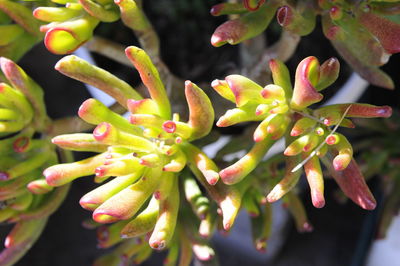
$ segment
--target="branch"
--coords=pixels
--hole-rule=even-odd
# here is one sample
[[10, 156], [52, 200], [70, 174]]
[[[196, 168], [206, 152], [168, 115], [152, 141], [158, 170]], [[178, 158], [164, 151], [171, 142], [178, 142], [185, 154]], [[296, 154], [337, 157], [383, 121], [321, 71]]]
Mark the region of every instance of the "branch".
[[[51, 138], [61, 134], [73, 133], [84, 132], [92, 130], [96, 127], [94, 125], [87, 123], [77, 116], [72, 116], [74, 117], [69, 117], [58, 119], [52, 122], [46, 132], [47, 135]], [[119, 114], [124, 114], [127, 110], [116, 102], [112, 106], [108, 107], [113, 111]]]
[[244, 70], [245, 73], [250, 73], [253, 80], [255, 80], [259, 83], [265, 83], [265, 80], [270, 78], [271, 72], [269, 66], [269, 61], [272, 59], [278, 59], [284, 62], [290, 59], [290, 58], [294, 53], [300, 41], [300, 36], [283, 30], [280, 39], [270, 47], [267, 48], [259, 59], [259, 63], [254, 65]]

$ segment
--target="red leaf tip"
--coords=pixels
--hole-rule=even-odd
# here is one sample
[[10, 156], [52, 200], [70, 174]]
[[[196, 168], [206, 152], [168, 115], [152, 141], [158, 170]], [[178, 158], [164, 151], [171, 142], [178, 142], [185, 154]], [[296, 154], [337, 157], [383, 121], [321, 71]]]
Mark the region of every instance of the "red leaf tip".
[[9, 179], [9, 174], [6, 172], [0, 172], [0, 181], [4, 181]]
[[103, 140], [107, 137], [110, 132], [110, 128], [111, 128], [110, 124], [106, 123], [107, 122], [102, 122], [94, 129], [93, 134], [94, 138], [99, 141]]
[[163, 123], [162, 127], [165, 132], [170, 133], [174, 133], [176, 130], [176, 123], [173, 121], [167, 121]]

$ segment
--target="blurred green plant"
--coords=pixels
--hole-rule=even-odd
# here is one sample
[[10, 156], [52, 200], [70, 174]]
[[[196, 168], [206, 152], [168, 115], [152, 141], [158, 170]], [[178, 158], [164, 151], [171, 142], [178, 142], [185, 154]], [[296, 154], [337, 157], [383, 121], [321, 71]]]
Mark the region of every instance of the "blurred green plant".
[[42, 34], [39, 30], [40, 23], [33, 17], [31, 9], [23, 4], [14, 1], [4, 0], [0, 0], [0, 33], [1, 37], [0, 42], [0, 55], [14, 60], [18, 60], [43, 38]]
[[[397, 139], [398, 134], [400, 127], [400, 116], [397, 109], [390, 119], [379, 121], [356, 121], [360, 128], [356, 132], [356, 137], [361, 139], [355, 145], [355, 150], [358, 154], [358, 160], [367, 180], [376, 176], [379, 177], [382, 194], [380, 204], [379, 224], [376, 230], [376, 238], [381, 239], [386, 237], [388, 228], [391, 224], [393, 219], [398, 213], [400, 206], [400, 197], [398, 192], [400, 188], [399, 149], [400, 144]], [[372, 141], [374, 144], [372, 148], [370, 144]]]
[[[47, 116], [43, 99], [43, 91], [22, 69], [11, 60], [1, 57], [0, 66], [5, 78], [4, 83], [0, 82], [0, 132], [1, 136], [0, 145], [2, 152], [0, 159], [0, 222], [15, 223], [14, 227], [5, 239], [5, 248], [0, 254], [0, 265], [11, 265], [24, 255], [38, 238], [43, 230], [48, 218], [60, 206], [68, 191], [69, 185], [55, 189], [48, 185], [42, 173], [45, 168], [59, 162], [59, 158], [46, 133], [51, 121]], [[64, 161], [68, 158], [69, 154], [63, 153]]]

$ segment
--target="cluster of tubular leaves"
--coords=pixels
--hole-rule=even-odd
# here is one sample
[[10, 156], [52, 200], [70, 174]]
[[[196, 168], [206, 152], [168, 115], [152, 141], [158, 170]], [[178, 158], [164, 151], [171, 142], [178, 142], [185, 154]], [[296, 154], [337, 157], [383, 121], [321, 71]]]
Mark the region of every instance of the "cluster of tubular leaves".
[[[95, 265], [109, 265], [133, 258], [135, 262], [141, 262], [151, 254], [151, 248], [160, 250], [169, 247], [171, 264], [175, 262], [178, 248], [183, 243], [181, 259], [186, 265], [191, 253], [188, 244], [199, 259], [211, 259], [213, 252], [202, 237], [209, 237], [213, 229], [214, 212], [209, 209], [219, 207], [222, 212], [222, 223], [225, 230], [229, 230], [233, 223], [241, 203], [240, 191], [234, 187], [226, 186], [219, 182], [218, 168], [212, 160], [191, 142], [208, 134], [214, 122], [214, 112], [210, 101], [206, 94], [192, 82], [185, 81], [185, 94], [189, 109], [187, 122], [182, 122], [178, 114], [171, 114], [171, 107], [157, 70], [146, 53], [141, 49], [131, 46], [126, 49], [126, 55], [138, 71], [144, 84], [148, 90], [150, 98], [144, 98], [126, 83], [107, 72], [91, 65], [75, 56], [64, 57], [56, 65], [57, 70], [68, 76], [89, 82], [112, 96], [130, 112], [129, 120], [112, 111], [96, 99], [88, 99], [80, 106], [78, 114], [83, 120], [96, 126], [92, 133], [67, 134], [54, 137], [52, 142], [62, 148], [75, 151], [86, 151], [95, 152], [99, 154], [78, 162], [54, 165], [43, 171], [50, 186], [60, 186], [80, 177], [95, 174], [95, 182], [107, 182], [83, 196], [80, 201], [82, 207], [93, 212], [94, 222], [113, 225], [99, 227], [99, 242], [101, 247], [108, 247], [121, 242], [123, 238], [133, 238], [123, 242], [113, 252], [98, 260]], [[203, 195], [198, 183], [202, 185], [213, 202]], [[184, 193], [188, 202], [181, 205], [180, 200]], [[195, 227], [196, 222], [201, 229]]]
[[39, 29], [40, 23], [33, 17], [31, 9], [22, 3], [6, 0], [2, 0], [0, 3], [0, 55], [9, 58], [13, 60], [17, 60], [21, 57], [28, 51], [38, 42], [42, 39], [42, 35]]
[[33, 80], [29, 78], [23, 70], [11, 60], [1, 57], [0, 62], [1, 71], [4, 75], [4, 79], [0, 84], [0, 145], [2, 152], [0, 158], [0, 222], [15, 223], [14, 227], [5, 239], [5, 248], [0, 255], [0, 265], [10, 265], [16, 262], [40, 236], [48, 218], [58, 207], [67, 193], [68, 187], [56, 189], [48, 185], [42, 174], [43, 170], [53, 164], [58, 163], [58, 159], [54, 147], [46, 137], [42, 134], [48, 121], [42, 97], [42, 90]]
[[[80, 201], [82, 207], [93, 212], [94, 227], [98, 227], [99, 247], [107, 248], [118, 244], [114, 251], [97, 259], [94, 265], [116, 265], [132, 260], [138, 264], [146, 259], [154, 249], [169, 248], [166, 264], [172, 264], [177, 261], [180, 248], [180, 263], [189, 263], [193, 252], [199, 259], [206, 260], [212, 258], [214, 252], [205, 239], [211, 236], [216, 226], [228, 231], [232, 226], [238, 210], [242, 207], [251, 215], [254, 245], [260, 251], [265, 250], [267, 240], [271, 232], [272, 203], [281, 198], [294, 217], [299, 231], [310, 231], [312, 227], [307, 218], [303, 205], [293, 189], [301, 175], [300, 168], [304, 168], [311, 190], [311, 196], [314, 206], [320, 208], [324, 206], [324, 184], [320, 161], [324, 163], [346, 196], [365, 209], [374, 209], [376, 203], [353, 157], [353, 149], [346, 137], [336, 131], [338, 126], [355, 127], [349, 118], [389, 117], [392, 109], [387, 106], [379, 107], [366, 104], [340, 104], [311, 109], [311, 105], [322, 100], [320, 92], [337, 80], [339, 69], [338, 59], [332, 58], [320, 65], [316, 57], [308, 57], [301, 62], [296, 70], [295, 83], [292, 87], [288, 70], [282, 62], [273, 59], [270, 63], [274, 83], [262, 87], [242, 75], [231, 75], [222, 80], [215, 80], [211, 85], [220, 95], [236, 104], [236, 108], [229, 110], [217, 121], [217, 126], [224, 127], [247, 121], [262, 121], [253, 133], [255, 145], [242, 159], [220, 171], [214, 162], [190, 142], [205, 136], [210, 132], [214, 119], [214, 112], [210, 101], [203, 91], [190, 81], [185, 82], [185, 93], [189, 108], [188, 122], [181, 122], [178, 114], [171, 114], [171, 107], [162, 82], [155, 67], [146, 53], [137, 47], [127, 47], [126, 55], [138, 71], [144, 84], [148, 90], [150, 98], [144, 98], [126, 83], [109, 73], [74, 56], [68, 56], [57, 62], [56, 69], [66, 75], [95, 86], [112, 96], [130, 112], [128, 120], [109, 109], [98, 100], [90, 99], [81, 104], [78, 114], [83, 120], [96, 126], [92, 133], [67, 134], [54, 137], [52, 142], [62, 148], [70, 150], [95, 152], [99, 154], [78, 162], [54, 165], [44, 171], [47, 183], [52, 186], [61, 186], [80, 177], [95, 174], [95, 182], [107, 182], [83, 196]], [[283, 154], [263, 162], [263, 157], [274, 143], [283, 136], [288, 144]], [[284, 169], [277, 166], [283, 159], [285, 163]], [[179, 200], [183, 193], [188, 201]], [[218, 207], [222, 220], [215, 214]], [[270, 193], [265, 197], [265, 190]]]
[[360, 170], [353, 158], [353, 149], [346, 137], [335, 130], [340, 126], [347, 127], [355, 127], [349, 118], [356, 117], [362, 118], [381, 117], [390, 117], [392, 110], [387, 106], [380, 107], [367, 104], [337, 104], [311, 109], [310, 106], [321, 101], [323, 97], [319, 92], [334, 82], [338, 76], [339, 66], [337, 59], [332, 58], [320, 65], [316, 57], [307, 57], [298, 64], [296, 72], [294, 86], [292, 87], [288, 70], [284, 64], [277, 60], [271, 60], [270, 66], [274, 83], [266, 86], [264, 88], [245, 77], [240, 75], [231, 75], [222, 80], [215, 80], [212, 84], [213, 88], [222, 96], [236, 104], [236, 108], [227, 111], [217, 122], [217, 126], [224, 127], [247, 121], [261, 121], [255, 130], [253, 136], [256, 145], [240, 160], [220, 171], [221, 180], [226, 184], [235, 184], [247, 177], [250, 172], [254, 170], [272, 145], [279, 139], [284, 137], [286, 142], [286, 148], [284, 152], [286, 164], [286, 171], [281, 181], [273, 187], [265, 199], [269, 202], [274, 202], [280, 199], [294, 187], [300, 178], [303, 166], [310, 188], [313, 205], [318, 208], [323, 207], [325, 203], [323, 175], [321, 169], [320, 160], [324, 163], [346, 196], [365, 209], [374, 209], [376, 205], [375, 199], [369, 190]]
[[325, 0], [313, 1], [304, 0], [296, 1], [275, 0], [267, 1], [251, 1], [243, 0], [242, 3], [224, 3], [214, 6], [210, 13], [215, 16], [233, 14], [240, 16], [221, 24], [215, 31], [210, 42], [215, 46], [220, 46], [227, 43], [236, 44], [261, 34], [268, 26], [276, 13], [277, 20], [284, 30], [302, 36], [310, 34], [315, 28], [318, 14], [322, 19], [322, 25], [324, 34], [347, 63], [366, 80], [375, 85], [387, 88], [394, 88], [393, 80], [378, 67], [383, 65], [389, 60], [390, 55], [400, 52], [400, 26], [393, 16], [400, 14], [400, 4], [396, 1], [385, 2], [379, 1], [367, 1], [355, 2], [342, 0], [336, 1]]
[[112, 1], [93, 1], [89, 0], [75, 1], [70, 1], [56, 0], [52, 2], [62, 5], [66, 5], [63, 7], [38, 7], [33, 12], [34, 17], [49, 24], [40, 27], [40, 31], [46, 33], [44, 41], [47, 48], [50, 52], [58, 54], [63, 54], [72, 52], [92, 37], [93, 31], [100, 21], [106, 21], [111, 22], [118, 19], [119, 15]]
[[33, 12], [34, 17], [40, 20], [49, 23], [40, 27], [40, 31], [45, 33], [44, 43], [49, 51], [56, 54], [64, 54], [73, 52], [93, 36], [93, 31], [100, 22], [113, 22], [121, 18], [124, 24], [129, 27], [137, 33], [144, 33], [151, 27], [141, 8], [141, 1], [133, 0], [98, 0], [100, 1], [88, 0], [71, 1], [67, 0], [53, 0], [53, 2], [64, 6], [46, 6], [36, 8]]
[[339, 53], [353, 69], [372, 84], [387, 88], [394, 88], [393, 82], [389, 76], [378, 68], [384, 64], [389, 60], [390, 54], [400, 53], [400, 26], [397, 22], [390, 19], [390, 15], [396, 15], [400, 14], [400, 5], [398, 2], [384, 3], [380, 1], [366, 1], [354, 6], [345, 1], [337, 1], [333, 2], [321, 0], [318, 5], [322, 10], [322, 25], [325, 36], [330, 40], [332, 44]]

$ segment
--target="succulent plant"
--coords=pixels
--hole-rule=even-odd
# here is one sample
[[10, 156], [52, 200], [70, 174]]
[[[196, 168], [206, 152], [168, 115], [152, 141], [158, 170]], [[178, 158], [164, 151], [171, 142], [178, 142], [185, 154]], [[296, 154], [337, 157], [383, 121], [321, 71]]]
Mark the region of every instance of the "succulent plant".
[[[271, 60], [270, 65], [275, 83], [262, 87], [243, 76], [231, 75], [222, 80], [215, 80], [211, 85], [220, 95], [236, 104], [237, 108], [230, 110], [218, 120], [217, 126], [224, 127], [246, 121], [262, 121], [254, 133], [255, 144], [251, 151], [237, 162], [220, 171], [214, 162], [190, 142], [209, 134], [214, 120], [214, 113], [210, 101], [203, 91], [190, 81], [185, 82], [185, 93], [189, 108], [188, 122], [181, 122], [178, 114], [171, 115], [170, 103], [159, 75], [147, 54], [137, 47], [127, 47], [126, 54], [139, 73], [150, 94], [150, 98], [143, 98], [127, 84], [113, 75], [74, 56], [68, 56], [57, 62], [56, 69], [65, 75], [96, 86], [111, 95], [130, 112], [129, 121], [111, 110], [96, 99], [86, 100], [81, 106], [78, 113], [83, 120], [96, 126], [92, 134], [84, 133], [61, 135], [53, 138], [52, 142], [64, 149], [95, 152], [100, 154], [78, 162], [54, 165], [43, 171], [49, 185], [56, 186], [64, 185], [79, 177], [95, 174], [95, 181], [100, 182], [115, 177], [82, 197], [80, 203], [83, 208], [93, 211], [93, 218], [96, 223], [113, 225], [98, 227], [99, 246], [105, 248], [120, 243], [114, 251], [98, 259], [96, 265], [118, 264], [130, 259], [140, 262], [150, 255], [152, 249], [171, 248], [170, 252], [174, 262], [179, 241], [189, 240], [197, 257], [201, 259], [206, 249], [207, 259], [211, 258], [211, 249], [201, 237], [208, 237], [212, 234], [215, 215], [211, 210], [216, 202], [221, 212], [223, 229], [229, 231], [241, 206], [248, 210], [252, 218], [255, 245], [258, 250], [264, 250], [271, 230], [271, 205], [267, 202], [274, 202], [285, 196], [284, 201], [295, 218], [299, 231], [308, 231], [312, 229], [300, 200], [291, 190], [295, 186], [301, 175], [300, 167], [304, 167], [311, 190], [311, 195], [314, 206], [319, 208], [325, 205], [323, 178], [319, 157], [324, 162], [346, 195], [365, 209], [374, 209], [376, 204], [353, 157], [352, 147], [344, 136], [336, 132], [338, 126], [353, 127], [353, 123], [346, 117], [387, 117], [391, 115], [391, 108], [387, 106], [380, 107], [364, 104], [343, 104], [320, 107], [313, 111], [309, 106], [322, 100], [320, 92], [336, 80], [339, 70], [338, 60], [333, 58], [320, 65], [315, 57], [307, 57], [298, 66], [293, 90], [290, 80], [289, 71], [283, 63], [277, 60]], [[252, 173], [273, 143], [284, 136], [288, 143], [285, 153], [286, 169], [275, 176], [284, 176], [280, 182]], [[179, 195], [183, 189], [188, 202], [180, 204]], [[202, 185], [212, 201], [203, 196], [198, 183]], [[262, 193], [268, 186], [271, 190], [266, 198]], [[189, 226], [187, 220], [192, 220], [196, 226]], [[260, 163], [268, 168], [272, 162]], [[135, 238], [128, 241], [122, 238]], [[151, 248], [146, 245], [147, 240]]]
[[400, 43], [400, 26], [397, 21], [389, 16], [399, 14], [399, 3], [395, 1], [388, 3], [380, 1], [366, 1], [360, 2], [319, 0], [321, 1], [294, 1], [273, 0], [269, 1], [244, 1], [240, 3], [224, 3], [214, 6], [211, 10], [211, 14], [215, 16], [233, 14], [240, 16], [224, 23], [216, 29], [211, 39], [211, 43], [217, 47], [228, 43], [233, 45], [254, 37], [262, 33], [271, 22], [275, 13], [278, 22], [284, 30], [302, 36], [310, 34], [316, 26], [316, 19], [319, 14], [322, 18], [322, 24], [324, 33], [338, 52], [349, 65], [366, 80], [375, 85], [387, 88], [394, 89], [394, 84], [390, 77], [378, 68], [388, 62], [391, 54], [399, 53]]
[[[80, 201], [81, 206], [93, 212], [93, 219], [101, 224], [115, 223], [108, 227], [100, 227], [100, 246], [107, 247], [120, 241], [124, 238], [138, 237], [139, 240], [125, 241], [112, 254], [100, 259], [97, 263], [109, 263], [109, 259], [121, 261], [125, 255], [130, 257], [136, 254], [135, 261], [150, 254], [151, 249], [143, 245], [133, 245], [138, 241], [143, 242], [143, 235], [150, 234], [148, 241], [151, 248], [160, 249], [177, 246], [179, 237], [174, 238], [175, 228], [181, 226], [183, 220], [178, 220], [178, 211], [182, 216], [180, 209], [180, 184], [198, 219], [207, 225], [209, 213], [209, 200], [205, 198], [193, 177], [203, 186], [222, 211], [224, 229], [229, 230], [240, 207], [240, 193], [236, 188], [217, 183], [219, 179], [218, 168], [212, 160], [191, 142], [208, 134], [214, 122], [214, 114], [209, 97], [191, 81], [185, 81], [185, 93], [189, 108], [188, 122], [181, 121], [178, 114], [171, 115], [171, 107], [157, 70], [146, 53], [141, 49], [131, 46], [126, 49], [126, 55], [138, 71], [144, 84], [149, 92], [151, 98], [143, 98], [126, 83], [74, 56], [68, 56], [57, 62], [56, 69], [65, 75], [91, 83], [111, 95], [130, 112], [129, 121], [113, 112], [96, 99], [86, 100], [79, 109], [78, 115], [88, 123], [97, 125], [92, 134], [85, 133], [61, 135], [53, 138], [52, 142], [62, 148], [71, 150], [96, 152], [100, 154], [78, 162], [54, 165], [44, 171], [48, 184], [52, 186], [64, 185], [79, 177], [95, 174], [95, 182], [102, 182], [113, 176], [116, 177], [83, 196]], [[192, 248], [197, 249], [200, 243], [203, 249], [205, 244], [201, 237]], [[182, 171], [187, 168], [192, 171]]]
[[51, 4], [36, 8], [33, 12], [34, 17], [42, 21], [49, 23], [40, 27], [40, 31], [45, 33], [44, 44], [50, 52], [57, 54], [64, 54], [71, 53], [77, 49], [92, 38], [94, 30], [100, 22], [113, 22], [121, 19], [125, 25], [133, 30], [143, 45], [148, 49], [152, 56], [158, 53], [158, 37], [152, 31], [152, 26], [144, 14], [142, 9], [141, 2], [136, 0], [102, 0], [98, 1], [88, 0], [71, 1], [63, 0], [55, 0], [52, 2], [65, 6], [54, 6]]
[[51, 53], [60, 54], [71, 53], [92, 37], [94, 28], [97, 26], [100, 21], [112, 22], [118, 19], [119, 15], [112, 1], [101, 1], [99, 2], [88, 0], [82, 1], [53, 1], [57, 4], [65, 5], [65, 7], [50, 6], [40, 7], [36, 8], [33, 13], [34, 16], [41, 21], [50, 22], [49, 24], [41, 26], [40, 31], [46, 33], [44, 41], [47, 48]]
[[[389, 59], [391, 54], [399, 53], [400, 49], [400, 40], [397, 35], [400, 31], [400, 25], [386, 16], [392, 14], [387, 9], [387, 5], [379, 1], [372, 1], [353, 6], [345, 1], [340, 1], [336, 3], [332, 3], [328, 1], [319, 1], [320, 9], [323, 9], [322, 16], [322, 24], [324, 33], [338, 52], [354, 70], [371, 83], [375, 85], [387, 88], [394, 88], [393, 82], [389, 76], [378, 68], [385, 64]], [[398, 3], [393, 3], [392, 6], [399, 5]]]
[[[299, 233], [313, 230], [296, 187], [303, 172], [309, 184], [312, 204], [317, 208], [325, 206], [324, 177], [329, 172], [340, 188], [336, 195], [341, 199], [347, 197], [367, 211], [378, 205], [366, 183], [367, 179], [378, 174], [382, 176], [384, 205], [377, 236], [383, 237], [393, 215], [399, 208], [399, 180], [397, 142], [398, 118], [365, 122], [362, 118], [389, 118], [392, 113], [391, 107], [356, 103], [322, 105], [323, 96], [320, 92], [334, 83], [339, 74], [339, 61], [332, 57], [322, 64], [313, 56], [305, 58], [297, 67], [293, 87], [288, 69], [283, 63], [293, 54], [300, 38], [314, 32], [320, 15], [324, 35], [352, 68], [372, 84], [388, 88], [394, 88], [393, 80], [378, 67], [387, 63], [391, 55], [400, 52], [399, 0], [365, 1], [324, 0], [314, 1], [257, 0], [227, 1], [211, 8], [212, 16], [229, 15], [229, 20], [218, 27], [210, 39], [213, 46], [242, 43], [243, 75], [233, 74], [211, 83], [216, 92], [236, 106], [217, 119], [217, 127], [228, 127], [242, 122], [259, 122], [253, 133], [252, 123], [241, 137], [233, 137], [212, 159], [202, 150], [203, 143], [211, 143], [220, 136], [213, 128], [215, 116], [212, 103], [206, 93], [190, 80], [184, 83], [184, 93], [188, 106], [187, 112], [181, 112], [180, 87], [184, 82], [169, 71], [160, 54], [160, 39], [143, 11], [141, 0], [18, 1], [0, 0], [0, 57], [0, 91], [0, 222], [16, 224], [5, 239], [5, 248], [0, 254], [0, 265], [13, 265], [39, 237], [49, 217], [60, 205], [68, 192], [69, 184], [77, 178], [93, 175], [95, 183], [103, 183], [80, 198], [80, 205], [94, 214], [83, 224], [88, 228], [97, 229], [98, 247], [114, 249], [98, 258], [93, 265], [124, 265], [143, 262], [156, 250], [168, 249], [164, 265], [189, 265], [194, 257], [202, 261], [211, 261], [215, 255], [209, 240], [216, 231], [228, 234], [240, 209], [246, 210], [250, 218], [254, 246], [258, 251], [265, 252], [272, 229], [272, 203], [281, 200], [293, 217]], [[47, 116], [42, 90], [13, 60], [18, 60], [42, 39], [49, 52], [57, 54], [71, 53], [86, 43], [87, 48], [127, 65], [133, 64], [148, 92], [146, 96], [112, 74], [73, 55], [62, 58], [54, 67], [62, 74], [98, 88], [113, 97], [127, 115], [94, 99], [88, 99], [80, 106], [77, 117], [52, 120]], [[100, 22], [114, 22], [119, 20], [134, 32], [142, 48], [131, 46], [124, 50], [120, 45], [92, 35]], [[354, 128], [356, 124], [385, 134], [377, 141], [373, 151], [365, 149], [365, 141], [348, 139], [340, 127]], [[260, 43], [264, 46], [263, 34], [275, 17], [283, 30], [279, 41], [266, 49], [257, 47]], [[266, 156], [273, 145], [281, 139], [285, 141], [285, 148], [282, 154]], [[224, 157], [251, 145], [251, 150], [236, 162]], [[89, 158], [73, 162], [71, 151], [96, 153]], [[264, 82], [271, 74], [273, 82]], [[259, 36], [253, 43], [246, 40]]]
[[39, 29], [40, 24], [32, 15], [31, 9], [22, 3], [6, 0], [2, 0], [0, 3], [0, 32], [1, 36], [0, 45], [0, 55], [14, 60], [18, 60], [38, 42], [43, 38], [43, 37]]
[[67, 193], [69, 186], [62, 187], [55, 189], [47, 184], [42, 174], [45, 168], [60, 161], [54, 148], [46, 134], [47, 126], [50, 122], [45, 110], [42, 89], [17, 65], [11, 60], [1, 57], [0, 66], [7, 83], [0, 83], [0, 114], [1, 118], [0, 127], [1, 138], [0, 143], [2, 150], [0, 161], [0, 222], [15, 223], [14, 227], [5, 239], [5, 248], [0, 254], [0, 265], [13, 265], [32, 245], [37, 240], [45, 226], [48, 218], [60, 205]]
[[340, 104], [321, 107], [312, 110], [310, 106], [321, 101], [323, 97], [319, 92], [329, 86], [336, 80], [339, 70], [339, 61], [333, 57], [320, 65], [316, 57], [306, 57], [297, 67], [293, 89], [291, 83], [288, 69], [283, 63], [277, 60], [271, 60], [270, 65], [274, 83], [262, 87], [244, 76], [238, 75], [231, 75], [222, 80], [215, 80], [212, 84], [213, 88], [226, 99], [235, 103], [237, 107], [226, 112], [217, 122], [217, 126], [224, 127], [247, 121], [261, 121], [255, 130], [253, 136], [256, 145], [240, 160], [220, 171], [221, 180], [226, 184], [235, 184], [246, 178], [250, 172], [254, 170], [272, 145], [279, 139], [284, 137], [286, 142], [286, 148], [284, 152], [286, 156], [286, 171], [283, 178], [269, 193], [266, 198], [268, 202], [275, 202], [291, 190], [297, 183], [301, 175], [300, 168], [304, 167], [308, 182], [310, 186], [313, 205], [318, 208], [323, 207], [325, 203], [323, 177], [320, 163], [321, 159], [345, 194], [364, 209], [373, 210], [376, 205], [375, 199], [369, 190], [359, 169], [353, 158], [353, 151], [351, 145], [345, 136], [336, 131], [339, 126], [350, 127], [355, 125], [347, 118], [356, 117], [368, 118], [373, 117], [389, 117], [393, 110], [388, 106], [379, 107], [367, 104]]

